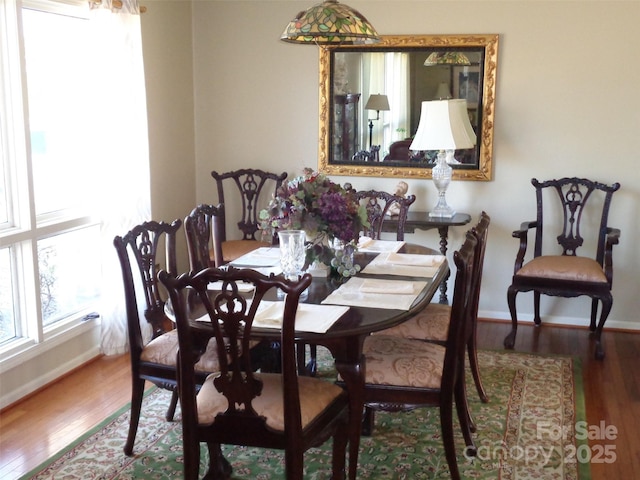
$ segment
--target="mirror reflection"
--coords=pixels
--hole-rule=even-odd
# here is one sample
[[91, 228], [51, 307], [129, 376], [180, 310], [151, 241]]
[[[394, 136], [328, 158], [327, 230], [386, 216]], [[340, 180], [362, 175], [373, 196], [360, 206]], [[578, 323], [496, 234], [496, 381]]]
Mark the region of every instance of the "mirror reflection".
[[437, 151], [416, 151], [409, 148], [418, 127], [422, 101], [443, 99], [466, 99], [470, 123], [478, 139], [475, 148], [455, 151], [454, 177], [478, 180], [490, 180], [497, 48], [497, 34], [471, 37], [449, 36], [383, 36], [382, 44], [371, 46], [328, 47], [321, 50], [321, 117], [320, 170], [328, 173], [352, 175], [413, 176], [429, 177], [437, 155]]

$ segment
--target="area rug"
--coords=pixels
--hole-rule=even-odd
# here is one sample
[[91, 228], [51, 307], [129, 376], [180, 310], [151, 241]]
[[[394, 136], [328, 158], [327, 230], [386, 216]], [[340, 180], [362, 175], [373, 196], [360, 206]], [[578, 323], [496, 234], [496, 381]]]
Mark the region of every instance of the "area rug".
[[[583, 387], [578, 359], [561, 356], [543, 356], [501, 351], [479, 351], [482, 378], [491, 402], [484, 404], [478, 399], [473, 382], [468, 374], [468, 394], [477, 430], [474, 439], [479, 452], [475, 458], [465, 454], [464, 443], [460, 434], [457, 444], [458, 462], [462, 477], [468, 479], [517, 479], [590, 480], [589, 466], [576, 452], [589, 447], [574, 438], [576, 423], [585, 420]], [[127, 406], [51, 459], [22, 478], [27, 479], [182, 479], [182, 450], [180, 421], [168, 422], [163, 418], [169, 401], [169, 392], [155, 388], [145, 399], [133, 457], [126, 457], [122, 450], [127, 434], [129, 415]], [[424, 408], [406, 413], [377, 413], [373, 436], [362, 438], [358, 466], [358, 479], [450, 479], [441, 441], [438, 408]], [[233, 479], [267, 480], [284, 478], [283, 456], [281, 451], [224, 446], [223, 450], [233, 467]], [[305, 454], [305, 479], [320, 480], [330, 478], [331, 450], [329, 441], [323, 448], [312, 449]], [[326, 353], [319, 349], [320, 373], [329, 377], [333, 375]], [[203, 445], [201, 475], [208, 459]]]

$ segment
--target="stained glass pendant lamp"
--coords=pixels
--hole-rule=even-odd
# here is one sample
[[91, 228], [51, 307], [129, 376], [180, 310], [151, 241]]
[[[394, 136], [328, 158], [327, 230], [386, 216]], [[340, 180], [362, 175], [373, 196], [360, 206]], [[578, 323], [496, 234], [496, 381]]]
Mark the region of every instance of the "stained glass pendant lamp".
[[380, 37], [374, 28], [365, 17], [356, 10], [335, 0], [327, 0], [297, 14], [295, 18], [288, 24], [281, 36], [281, 40], [292, 43], [326, 45], [336, 44], [345, 45], [376, 43], [380, 41]]

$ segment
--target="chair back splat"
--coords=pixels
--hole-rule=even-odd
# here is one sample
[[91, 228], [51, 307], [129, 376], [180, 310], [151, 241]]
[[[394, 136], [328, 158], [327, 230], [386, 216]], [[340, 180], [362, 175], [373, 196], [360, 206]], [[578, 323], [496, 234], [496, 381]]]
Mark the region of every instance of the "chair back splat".
[[[259, 240], [256, 236], [259, 224], [258, 217], [260, 210], [260, 199], [264, 200], [263, 195], [267, 194], [267, 202], [287, 177], [287, 171], [278, 174], [250, 168], [243, 169], [225, 173], [211, 172], [211, 176], [215, 179], [218, 192], [218, 203], [225, 203], [229, 205], [236, 205], [240, 203], [242, 207], [237, 225], [242, 234], [242, 240]], [[224, 220], [222, 223], [221, 242], [227, 242], [226, 226]], [[236, 187], [230, 191], [225, 192], [224, 186], [227, 182]], [[271, 184], [271, 188], [266, 187]]]
[[[176, 278], [165, 272], [160, 272], [160, 279], [168, 290], [175, 313], [179, 342], [179, 387], [182, 410], [185, 479], [198, 479], [200, 460], [200, 442], [206, 442], [210, 453], [209, 472], [226, 473], [220, 452], [220, 443], [285, 450], [286, 478], [303, 480], [303, 454], [308, 448], [319, 445], [333, 436], [333, 458], [332, 479], [344, 479], [347, 435], [348, 397], [346, 391], [329, 381], [298, 375], [294, 329], [300, 295], [310, 285], [312, 277], [307, 273], [297, 281], [287, 280], [282, 276], [266, 276], [254, 270], [229, 267], [225, 270], [213, 268], [187, 273]], [[282, 321], [280, 333], [282, 373], [256, 372], [250, 352], [252, 342], [259, 334], [252, 334], [257, 313], [263, 308], [282, 308]], [[208, 377], [199, 390], [194, 377], [194, 366], [210, 336], [218, 347], [220, 371]], [[268, 298], [277, 298], [277, 289], [284, 291], [284, 302], [266, 303]], [[251, 293], [246, 292], [247, 283], [254, 287]], [[203, 321], [191, 321], [196, 316]]]
[[[541, 322], [540, 311], [540, 294], [564, 297], [590, 296], [592, 300], [591, 309], [590, 331], [595, 332], [595, 357], [599, 359], [605, 358], [601, 342], [602, 329], [611, 309], [613, 300], [611, 290], [613, 276], [612, 247], [619, 242], [620, 229], [608, 227], [608, 219], [612, 196], [620, 187], [619, 182], [608, 185], [587, 179], [574, 176], [540, 182], [535, 178], [530, 180], [536, 191], [536, 220], [523, 223], [512, 235], [521, 242], [516, 256], [512, 283], [507, 292], [507, 297], [512, 320], [512, 329], [503, 342], [506, 348], [514, 348], [517, 328], [516, 296], [518, 292], [534, 291], [534, 321], [538, 326]], [[561, 229], [556, 229], [555, 239], [561, 248], [561, 252], [545, 252], [546, 231], [551, 229], [549, 219], [562, 219]], [[528, 243], [528, 232], [535, 229], [535, 238], [533, 250], [533, 259], [525, 263]], [[546, 192], [555, 192], [562, 211], [554, 210]], [[584, 242], [590, 225], [598, 225], [596, 229], [592, 228], [591, 241]], [[587, 245], [595, 245], [595, 252], [590, 255], [584, 253]], [[598, 303], [602, 304], [600, 319], [596, 323]]]
[[195, 207], [184, 220], [184, 225], [189, 257], [190, 269], [196, 271], [209, 267], [219, 267], [224, 264], [222, 252], [221, 233], [224, 216], [224, 204], [214, 205], [202, 204]]
[[391, 207], [395, 205], [398, 211], [397, 222], [396, 240], [400, 241], [404, 241], [404, 233], [407, 215], [410, 205], [414, 203], [416, 198], [414, 194], [404, 197], [383, 191], [371, 190], [356, 192], [357, 199], [366, 205], [367, 216], [370, 226], [364, 231], [364, 235], [374, 239], [379, 239], [383, 230], [383, 223]]

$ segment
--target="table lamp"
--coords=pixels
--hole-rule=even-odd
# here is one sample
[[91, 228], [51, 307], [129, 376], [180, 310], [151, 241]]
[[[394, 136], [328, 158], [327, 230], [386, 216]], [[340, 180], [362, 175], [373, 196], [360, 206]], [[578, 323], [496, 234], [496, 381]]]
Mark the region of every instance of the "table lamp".
[[455, 150], [471, 148], [476, 144], [476, 136], [470, 123], [467, 108], [467, 102], [463, 99], [453, 99], [422, 102], [420, 119], [418, 129], [409, 149], [418, 151], [433, 150], [438, 150], [436, 165], [432, 168], [432, 177], [438, 192], [438, 203], [429, 215], [435, 217], [452, 218], [456, 212], [447, 204], [445, 195], [452, 178], [452, 169], [449, 163], [458, 163], [453, 156]]
[[373, 120], [380, 120], [379, 113], [381, 111], [389, 111], [390, 109], [387, 95], [379, 94], [371, 94], [369, 97], [365, 107], [366, 110], [375, 110], [377, 115], [375, 119], [369, 118], [369, 148], [372, 149], [372, 142]]

